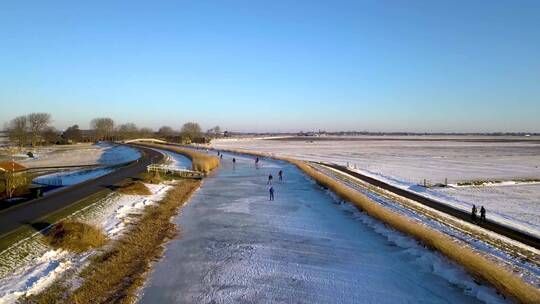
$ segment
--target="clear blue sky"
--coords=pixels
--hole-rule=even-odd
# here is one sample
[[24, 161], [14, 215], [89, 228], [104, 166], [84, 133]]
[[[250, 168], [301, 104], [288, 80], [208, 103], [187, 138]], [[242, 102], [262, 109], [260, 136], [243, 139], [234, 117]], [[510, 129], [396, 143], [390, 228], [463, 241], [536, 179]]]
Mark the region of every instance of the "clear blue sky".
[[17, 115], [35, 111], [50, 112], [58, 129], [76, 123], [86, 128], [93, 117], [109, 116], [119, 123], [132, 121], [140, 126], [157, 127], [167, 124], [177, 128], [186, 121], [198, 121], [206, 128], [218, 124], [224, 129], [243, 131], [291, 131], [319, 129], [336, 130], [411, 131], [540, 131], [540, 1], [293, 1], [144, 1], [46, 1], [6, 0], [0, 3], [0, 125]]

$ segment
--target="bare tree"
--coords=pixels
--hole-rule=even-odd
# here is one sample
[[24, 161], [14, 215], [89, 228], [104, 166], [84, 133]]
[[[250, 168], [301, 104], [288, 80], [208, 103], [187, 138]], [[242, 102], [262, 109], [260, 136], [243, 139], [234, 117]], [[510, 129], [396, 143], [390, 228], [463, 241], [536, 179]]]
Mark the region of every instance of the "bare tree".
[[19, 146], [22, 147], [27, 144], [28, 136], [28, 121], [26, 116], [19, 116], [14, 118], [9, 122], [5, 128], [11, 141], [16, 141]]
[[194, 139], [202, 137], [202, 133], [201, 128], [199, 124], [194, 122], [188, 122], [183, 125], [181, 129], [181, 136], [190, 140], [193, 141]]
[[51, 121], [51, 115], [47, 113], [31, 113], [27, 115], [28, 125], [31, 137], [31, 142], [32, 146], [36, 146], [40, 140], [43, 132], [48, 128]]
[[82, 137], [82, 133], [78, 125], [74, 125], [70, 127], [69, 127], [64, 131], [63, 136], [64, 139], [71, 142], [77, 142], [81, 141]]
[[60, 136], [60, 132], [53, 127], [47, 127], [41, 134], [42, 139], [45, 143], [49, 144], [53, 144], [57, 143], [61, 140]]
[[119, 136], [124, 139], [132, 139], [137, 137], [138, 135], [139, 130], [137, 126], [133, 123], [126, 123], [119, 126], [118, 125], [117, 131]]
[[175, 132], [174, 131], [171, 127], [167, 126], [162, 126], [158, 131], [158, 136], [165, 138], [172, 136]]
[[139, 133], [142, 138], [146, 138], [151, 137], [154, 135], [154, 130], [150, 128], [141, 128], [139, 131]]
[[221, 133], [221, 128], [218, 126], [216, 126], [212, 128], [207, 131], [208, 136], [214, 137], [218, 137]]
[[110, 118], [96, 118], [91, 121], [91, 127], [95, 132], [97, 141], [98, 140], [106, 140], [111, 139], [114, 131], [114, 121]]

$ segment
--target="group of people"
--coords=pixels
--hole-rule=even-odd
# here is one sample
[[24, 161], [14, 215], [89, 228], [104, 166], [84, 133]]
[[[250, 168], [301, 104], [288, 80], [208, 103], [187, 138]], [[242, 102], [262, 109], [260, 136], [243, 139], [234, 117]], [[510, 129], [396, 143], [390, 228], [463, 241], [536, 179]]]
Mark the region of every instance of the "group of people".
[[[274, 193], [275, 191], [272, 184], [273, 179], [273, 175], [269, 174], [267, 182], [267, 185], [270, 185], [269, 192], [269, 199], [270, 201], [274, 201]], [[279, 181], [283, 181], [283, 171], [279, 169], [278, 173], [278, 177]], [[255, 157], [255, 164], [257, 168], [260, 161], [259, 157]], [[217, 155], [222, 159], [223, 159], [223, 155], [224, 154], [219, 151], [217, 151]], [[232, 158], [233, 165], [236, 164], [236, 158]]]
[[[477, 207], [474, 205], [473, 205], [471, 213], [471, 219], [475, 224], [477, 221]], [[486, 221], [486, 210], [483, 205], [482, 207], [481, 205], [480, 212], [480, 221], [481, 223]]]

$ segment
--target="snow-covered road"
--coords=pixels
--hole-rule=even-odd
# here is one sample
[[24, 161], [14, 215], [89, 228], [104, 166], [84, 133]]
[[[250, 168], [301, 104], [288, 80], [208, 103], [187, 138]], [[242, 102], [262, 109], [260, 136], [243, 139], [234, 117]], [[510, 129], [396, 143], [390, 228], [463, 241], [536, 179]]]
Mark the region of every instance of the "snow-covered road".
[[[459, 268], [437, 254], [424, 248], [411, 239], [385, 227], [347, 204], [339, 202], [304, 176], [296, 167], [283, 162], [262, 160], [257, 169], [252, 158], [236, 156], [237, 162], [233, 167], [230, 155], [225, 155], [220, 168], [208, 178], [175, 220], [181, 230], [181, 237], [170, 242], [162, 259], [157, 263], [141, 294], [142, 303], [405, 303], [475, 303], [482, 301], [493, 303], [502, 302], [492, 289], [477, 284]], [[284, 182], [273, 181], [277, 199], [271, 203], [268, 199], [267, 175], [272, 173], [276, 180], [278, 169], [284, 170]]]

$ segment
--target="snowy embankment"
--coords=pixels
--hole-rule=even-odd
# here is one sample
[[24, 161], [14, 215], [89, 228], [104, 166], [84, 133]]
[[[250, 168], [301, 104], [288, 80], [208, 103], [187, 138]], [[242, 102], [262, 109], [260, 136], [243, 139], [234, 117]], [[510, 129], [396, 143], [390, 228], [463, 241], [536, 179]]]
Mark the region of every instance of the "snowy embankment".
[[152, 149], [161, 153], [165, 155], [166, 159], [165, 162], [170, 166], [177, 169], [191, 170], [192, 169], [192, 165], [191, 160], [187, 157], [181, 154], [176, 153], [166, 150], [159, 149], [155, 148], [152, 148]]
[[348, 165], [361, 173], [381, 180], [404, 189], [418, 193], [464, 210], [470, 210], [473, 204], [485, 206], [488, 211], [487, 217], [535, 235], [540, 235], [540, 184], [519, 184], [500, 187], [467, 187], [426, 188], [419, 186], [426, 179], [427, 184], [443, 183], [456, 184], [460, 182], [497, 180], [505, 181], [536, 179], [540, 178], [540, 144], [533, 142], [474, 142], [475, 137], [466, 137], [469, 142], [440, 138], [436, 141], [412, 141], [407, 137], [401, 137], [402, 140], [387, 140], [380, 138], [367, 137], [356, 140], [341, 140], [319, 141], [308, 138], [304, 140], [218, 140], [212, 143], [215, 148], [228, 149], [243, 149], [268, 153], [312, 161], [318, 161]]
[[[25, 166], [31, 168], [69, 166], [100, 165], [113, 165], [127, 162], [135, 160], [140, 157], [140, 153], [136, 149], [126, 146], [101, 142], [96, 144], [82, 144], [58, 146], [49, 146], [36, 148], [29, 151], [24, 151], [20, 156], [25, 158], [19, 161]], [[31, 158], [26, 155], [26, 152], [32, 152], [34, 157]]]
[[349, 167], [351, 170], [382, 181], [402, 189], [410, 191], [438, 202], [466, 212], [470, 212], [472, 205], [481, 206], [486, 206], [489, 211], [488, 215], [489, 219], [506, 226], [514, 228], [528, 234], [540, 237], [540, 204], [534, 203], [536, 200], [540, 200], [540, 185], [528, 185], [520, 184], [519, 187], [508, 185], [506, 189], [500, 189], [494, 186], [482, 187], [463, 187], [458, 189], [452, 187], [432, 189], [417, 185], [397, 180], [396, 178], [386, 176], [379, 173]]
[[[39, 293], [69, 270], [77, 271], [81, 269], [90, 256], [94, 255], [96, 251], [78, 255], [61, 250], [51, 249], [44, 241], [39, 231], [32, 236], [21, 241], [0, 253], [0, 303], [14, 303], [21, 296]], [[136, 195], [126, 195], [113, 193], [101, 200], [70, 216], [69, 219], [85, 221], [100, 227], [110, 239], [115, 239], [123, 234], [135, 215], [141, 213], [145, 207], [160, 201], [171, 186], [165, 185], [144, 184], [151, 190], [152, 194], [148, 196]]]
[[96, 161], [100, 164], [107, 167], [102, 168], [83, 170], [78, 170], [59, 172], [43, 175], [38, 177], [33, 180], [34, 183], [39, 184], [53, 186], [68, 186], [84, 182], [85, 181], [97, 178], [110, 173], [115, 170], [110, 166], [114, 166], [130, 162], [140, 158], [140, 152], [136, 149], [125, 146], [112, 145], [107, 143], [99, 143], [94, 146], [100, 147], [103, 151]]

